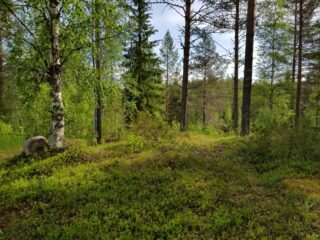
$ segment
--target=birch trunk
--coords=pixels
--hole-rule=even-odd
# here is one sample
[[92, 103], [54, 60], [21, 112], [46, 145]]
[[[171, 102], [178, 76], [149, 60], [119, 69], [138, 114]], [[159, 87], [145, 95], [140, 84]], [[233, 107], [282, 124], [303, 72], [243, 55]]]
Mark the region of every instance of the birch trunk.
[[51, 129], [50, 133], [49, 142], [50, 147], [57, 148], [62, 148], [64, 144], [64, 112], [62, 100], [61, 81], [61, 69], [60, 48], [59, 44], [60, 28], [60, 20], [59, 11], [61, 7], [61, 0], [50, 0], [49, 5], [49, 15], [51, 27], [51, 34], [50, 38], [51, 42], [51, 68], [49, 72], [50, 76], [51, 94]]

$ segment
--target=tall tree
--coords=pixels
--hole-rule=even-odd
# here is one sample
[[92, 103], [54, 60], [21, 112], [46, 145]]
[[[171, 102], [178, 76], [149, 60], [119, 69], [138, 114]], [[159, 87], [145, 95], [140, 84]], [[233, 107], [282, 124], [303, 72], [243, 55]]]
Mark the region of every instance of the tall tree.
[[194, 0], [185, 0], [185, 13], [184, 17], [185, 22], [184, 33], [183, 57], [183, 73], [181, 99], [181, 111], [180, 130], [184, 132], [187, 128], [187, 105], [189, 74], [190, 47], [191, 35], [191, 28], [192, 18], [191, 7], [194, 2]]
[[291, 50], [288, 46], [290, 46], [290, 41], [289, 26], [285, 20], [285, 2], [281, 0], [268, 0], [264, 2], [263, 12], [260, 16], [260, 26], [257, 30], [257, 36], [259, 44], [258, 49], [258, 54], [259, 58], [258, 63], [258, 74], [261, 80], [269, 80], [270, 86], [270, 91], [268, 92], [269, 106], [271, 110], [273, 107], [273, 99], [276, 85], [274, 84], [278, 81], [284, 79], [288, 71], [290, 59], [289, 58]]
[[192, 34], [197, 28], [197, 23], [207, 24], [209, 20], [205, 17], [211, 16], [214, 0], [204, 1], [200, 1], [197, 10], [195, 9], [195, 5], [197, 5], [195, 0], [178, 0], [174, 1], [162, 0], [155, 0], [154, 3], [163, 3], [167, 5], [171, 8], [175, 10], [178, 14], [184, 18], [184, 28], [183, 26], [184, 40], [182, 45], [183, 47], [183, 73], [182, 80], [181, 103], [180, 130], [187, 131], [187, 108], [188, 90], [190, 63], [190, 58], [191, 40]]
[[[86, 42], [82, 37], [85, 33], [73, 31], [75, 27], [85, 27], [83, 19], [86, 16], [83, 11], [83, 3], [79, 2], [72, 2], [72, 9], [69, 4], [59, 0], [51, 0], [46, 2], [25, 0], [17, 4], [4, 0], [0, 0], [1, 4], [5, 9], [20, 25], [19, 31], [13, 31], [8, 33], [15, 36], [27, 44], [28, 48], [22, 50], [29, 52], [24, 56], [24, 60], [28, 58], [28, 65], [23, 66], [24, 71], [32, 72], [43, 79], [50, 85], [51, 111], [51, 124], [49, 136], [49, 145], [54, 148], [61, 148], [64, 144], [64, 134], [65, 126], [64, 109], [62, 101], [62, 79], [61, 77], [63, 66], [69, 59], [74, 52], [79, 50], [85, 46]], [[30, 58], [34, 58], [32, 62]], [[80, 17], [83, 20], [79, 21]]]
[[303, 51], [303, 26], [304, 28], [303, 19], [303, 0], [299, 0], [299, 23], [298, 42], [299, 40], [298, 49], [298, 69], [297, 84], [296, 99], [295, 118], [295, 125], [297, 126], [299, 123], [301, 111], [301, 98], [302, 78], [302, 71]]
[[52, 118], [51, 127], [51, 134], [49, 138], [49, 145], [52, 147], [61, 148], [64, 144], [64, 125], [65, 123], [64, 118], [64, 114], [62, 98], [61, 67], [60, 37], [61, 0], [50, 0], [48, 8], [49, 12], [50, 32], [51, 56], [50, 70], [49, 75], [50, 75], [51, 93], [50, 92], [51, 100], [51, 120]]
[[132, 17], [134, 21], [134, 27], [131, 41], [131, 45], [126, 55], [126, 65], [128, 69], [127, 73], [125, 75], [125, 90], [124, 88], [126, 107], [127, 105], [126, 114], [127, 122], [129, 123], [137, 117], [138, 112], [146, 111], [152, 113], [161, 111], [161, 98], [162, 94], [161, 77], [160, 60], [153, 51], [153, 47], [155, 47], [157, 43], [156, 41], [150, 41], [149, 39], [155, 32], [154, 28], [151, 26], [150, 21], [149, 4], [144, 0], [133, 0]]
[[297, 54], [297, 40], [298, 22], [298, 0], [294, 0], [294, 8], [293, 12], [294, 16], [293, 38], [293, 51], [292, 58], [291, 77], [292, 86], [291, 93], [291, 109], [294, 110], [295, 96], [295, 91], [296, 73]]
[[165, 80], [165, 97], [166, 113], [166, 117], [167, 123], [169, 120], [170, 113], [169, 104], [170, 94], [170, 90], [169, 88], [171, 83], [177, 78], [179, 69], [178, 68], [179, 53], [177, 48], [176, 50], [173, 39], [169, 31], [167, 31], [162, 42], [162, 45], [160, 51], [163, 64], [164, 68]]
[[291, 76], [291, 80], [294, 84], [295, 83], [296, 77], [296, 60], [297, 44], [297, 40], [298, 16], [298, 0], [294, 0], [294, 8], [293, 12], [294, 16], [294, 22], [293, 39], [293, 48], [292, 65]]
[[246, 45], [245, 56], [244, 82], [243, 91], [242, 111], [241, 132], [241, 136], [247, 136], [250, 132], [250, 119], [251, 97], [252, 82], [253, 62], [254, 39], [255, 21], [255, 0], [248, 0], [247, 21]]
[[202, 128], [206, 130], [207, 124], [207, 84], [209, 76], [217, 76], [219, 71], [223, 65], [220, 57], [216, 51], [216, 47], [212, 38], [210, 35], [206, 34], [202, 36], [201, 40], [194, 48], [192, 53], [193, 59], [191, 66], [193, 70], [194, 69], [199, 72], [202, 80]]
[[234, 50], [235, 50], [234, 55], [234, 74], [233, 95], [233, 112], [232, 116], [233, 120], [233, 128], [236, 132], [238, 128], [239, 116], [239, 108], [238, 99], [239, 79], [239, 46], [240, 38], [239, 40], [240, 24], [240, 0], [235, 0], [235, 21], [234, 32], [235, 36], [234, 39], [235, 43]]
[[125, 25], [129, 22], [125, 19], [128, 12], [128, 6], [125, 2], [110, 0], [112, 1], [98, 0], [94, 0], [92, 5], [88, 5], [89, 11], [91, 11], [92, 28], [91, 35], [92, 43], [91, 41], [92, 53], [92, 64], [94, 68], [94, 81], [93, 81], [95, 105], [94, 127], [94, 131], [97, 143], [101, 145], [103, 137], [103, 119], [105, 116], [104, 112], [108, 109], [107, 100], [111, 100], [113, 94], [108, 94], [114, 91], [110, 91], [110, 84], [108, 87], [108, 83], [112, 83], [115, 79], [114, 73], [118, 66], [120, 61], [120, 55], [122, 55], [122, 46], [126, 38], [124, 32], [129, 30]]
[[296, 95], [295, 118], [295, 125], [298, 126], [299, 124], [302, 112], [301, 104], [302, 94], [302, 90], [303, 82], [302, 84], [303, 72], [303, 62], [305, 53], [305, 45], [304, 41], [306, 36], [310, 29], [313, 17], [316, 12], [317, 7], [320, 5], [320, 1], [308, 0], [309, 1], [303, 0], [299, 0], [298, 23], [298, 65], [297, 82]]
[[97, 143], [101, 145], [102, 139], [102, 105], [101, 78], [101, 58], [100, 54], [101, 50], [101, 35], [100, 16], [100, 12], [101, 6], [99, 0], [95, 1], [94, 13], [95, 19], [94, 23], [95, 35], [95, 55], [94, 62], [97, 78], [96, 76], [95, 91], [96, 102], [95, 107], [95, 125], [96, 129], [95, 129], [97, 136], [96, 135]]

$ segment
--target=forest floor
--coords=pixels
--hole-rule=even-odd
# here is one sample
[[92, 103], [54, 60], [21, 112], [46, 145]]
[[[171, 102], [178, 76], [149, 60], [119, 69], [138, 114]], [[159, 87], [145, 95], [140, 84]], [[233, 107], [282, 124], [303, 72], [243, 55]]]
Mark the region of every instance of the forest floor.
[[320, 163], [303, 160], [276, 160], [263, 167], [253, 164], [246, 157], [242, 149], [246, 147], [246, 142], [236, 137], [216, 137], [190, 133], [181, 135], [173, 140], [148, 146], [132, 147], [132, 143], [124, 141], [91, 147], [79, 143], [53, 156], [28, 158], [21, 156], [11, 158], [10, 153], [0, 155], [7, 160], [0, 160], [0, 239], [320, 239]]

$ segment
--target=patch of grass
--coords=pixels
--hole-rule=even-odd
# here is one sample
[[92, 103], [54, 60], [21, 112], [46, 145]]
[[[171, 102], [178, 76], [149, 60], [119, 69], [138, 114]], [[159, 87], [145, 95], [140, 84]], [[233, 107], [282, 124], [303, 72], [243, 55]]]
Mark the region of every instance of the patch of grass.
[[6, 160], [11, 157], [12, 157], [12, 155], [22, 151], [22, 147], [24, 142], [24, 137], [19, 135], [7, 134], [0, 134], [0, 163], [5, 160]]
[[[312, 169], [318, 166], [315, 162], [305, 163], [297, 161], [289, 164], [282, 162], [271, 163], [274, 167], [266, 167], [266, 171], [257, 171], [256, 166], [238, 152], [243, 143], [237, 137], [214, 137], [198, 134], [183, 134], [177, 138], [155, 145], [142, 144], [138, 146], [139, 150], [133, 151], [136, 146], [132, 139], [95, 147], [75, 146], [53, 156], [25, 158], [19, 157], [10, 164], [0, 164], [0, 214], [0, 238], [7, 239], [317, 239], [320, 235], [319, 214], [319, 201], [307, 199], [299, 188], [309, 181], [304, 182], [285, 184], [286, 175], [290, 174], [290, 178], [311, 177], [316, 178], [316, 172]], [[318, 185], [310, 182], [313, 190], [318, 191]]]

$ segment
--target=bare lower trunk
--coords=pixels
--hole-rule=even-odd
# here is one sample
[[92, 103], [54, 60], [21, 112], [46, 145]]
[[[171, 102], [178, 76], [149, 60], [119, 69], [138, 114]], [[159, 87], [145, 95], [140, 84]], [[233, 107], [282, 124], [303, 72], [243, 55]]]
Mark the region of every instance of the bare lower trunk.
[[95, 67], [97, 72], [97, 76], [96, 91], [95, 89], [96, 95], [96, 101], [97, 99], [96, 106], [96, 110], [95, 108], [96, 114], [96, 127], [97, 139], [97, 143], [100, 144], [102, 143], [102, 106], [101, 85], [101, 66], [100, 53], [101, 45], [100, 26], [100, 22], [98, 17], [99, 15], [99, 5], [100, 4], [96, 3], [95, 10], [96, 15], [95, 26], [95, 42], [96, 48], [95, 55]]
[[271, 34], [273, 34], [272, 39], [272, 54], [273, 54], [272, 58], [271, 71], [270, 82], [271, 86], [269, 98], [269, 106], [272, 111], [273, 107], [273, 102], [274, 88], [274, 84], [275, 68], [275, 61], [274, 57], [275, 53], [275, 39], [274, 32]]
[[295, 0], [294, 17], [294, 32], [293, 53], [292, 65], [291, 78], [292, 83], [291, 96], [291, 109], [294, 110], [295, 95], [295, 91], [296, 73], [296, 62], [297, 44], [297, 34], [298, 16], [298, 0]]
[[61, 81], [61, 66], [60, 51], [59, 40], [60, 30], [59, 11], [61, 6], [61, 0], [50, 0], [49, 7], [49, 12], [51, 27], [51, 68], [49, 72], [50, 76], [51, 94], [51, 134], [49, 138], [49, 145], [55, 148], [59, 148], [63, 147], [64, 143], [64, 113], [62, 100]]
[[[316, 104], [317, 108], [316, 106], [316, 126], [319, 127], [320, 125], [320, 121], [319, 123], [320, 117], [319, 119], [320, 115], [319, 117], [320, 111], [320, 98], [318, 97], [317, 96]], [[320, 82], [318, 79], [317, 84], [317, 95], [320, 96]]]
[[236, 10], [235, 29], [235, 54], [234, 59], [235, 63], [234, 70], [234, 78], [233, 105], [233, 113], [232, 117], [233, 121], [233, 128], [236, 132], [238, 128], [239, 109], [238, 104], [238, 96], [239, 68], [239, 28], [240, 8], [240, 0], [236, 0]]
[[165, 85], [166, 89], [165, 88], [166, 100], [166, 120], [168, 124], [169, 120], [169, 56], [167, 51], [166, 58], [166, 81]]
[[302, 72], [303, 44], [302, 42], [303, 38], [303, 0], [300, 0], [299, 15], [299, 37], [298, 56], [298, 67], [297, 86], [296, 100], [295, 119], [295, 125], [298, 126], [299, 124], [301, 112], [301, 98], [302, 78]]
[[204, 76], [203, 85], [203, 98], [202, 115], [202, 126], [203, 130], [205, 130], [207, 126], [206, 113], [207, 109], [206, 94], [206, 90], [207, 74], [207, 66], [205, 66]]
[[242, 114], [241, 129], [241, 136], [249, 135], [250, 131], [250, 116], [251, 100], [252, 78], [253, 59], [254, 41], [254, 35], [255, 13], [255, 0], [250, 0], [248, 1], [247, 24], [246, 44], [245, 59], [244, 81], [243, 92]]
[[185, 21], [185, 35], [183, 51], [184, 51], [183, 66], [183, 76], [182, 85], [181, 106], [181, 113], [180, 130], [182, 131], [186, 131], [187, 129], [187, 105], [188, 89], [189, 67], [190, 48], [191, 30], [191, 0], [186, 0]]

